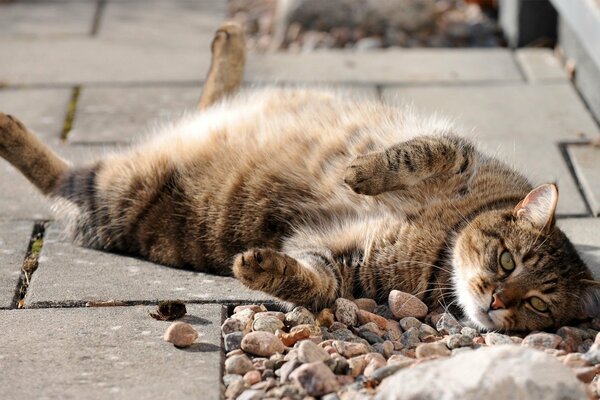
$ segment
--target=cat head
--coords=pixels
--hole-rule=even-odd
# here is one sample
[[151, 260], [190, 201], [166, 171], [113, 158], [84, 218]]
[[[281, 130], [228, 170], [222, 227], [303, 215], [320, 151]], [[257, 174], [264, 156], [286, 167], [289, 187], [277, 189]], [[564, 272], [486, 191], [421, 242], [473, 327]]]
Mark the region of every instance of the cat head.
[[458, 301], [468, 318], [481, 327], [490, 330], [529, 331], [561, 326], [574, 319], [596, 316], [600, 313], [598, 282], [593, 281], [591, 272], [580, 258], [574, 247], [562, 231], [556, 227], [554, 215], [559, 194], [554, 184], [545, 184], [533, 190], [511, 210], [484, 212], [469, 223], [457, 236], [452, 256], [454, 285]]

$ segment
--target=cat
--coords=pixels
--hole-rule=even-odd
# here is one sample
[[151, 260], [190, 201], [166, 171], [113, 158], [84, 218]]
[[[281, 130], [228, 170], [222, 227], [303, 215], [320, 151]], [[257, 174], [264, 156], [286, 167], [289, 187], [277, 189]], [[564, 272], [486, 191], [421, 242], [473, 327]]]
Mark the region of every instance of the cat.
[[225, 22], [217, 32], [212, 45], [213, 58], [198, 111], [164, 128], [163, 134], [124, 153], [114, 154], [85, 167], [73, 168], [42, 143], [14, 117], [0, 113], [0, 155], [15, 166], [49, 198], [77, 244], [97, 249], [140, 256], [157, 263], [221, 275], [233, 275], [250, 288], [263, 291], [280, 299], [315, 310], [331, 305], [338, 298], [371, 297], [383, 303], [394, 288], [416, 295], [432, 310], [454, 307], [479, 328], [490, 330], [529, 331], [562, 326], [574, 319], [598, 315], [597, 284], [569, 240], [554, 224], [558, 193], [554, 183], [533, 187], [521, 173], [478, 151], [474, 145], [457, 134], [447, 120], [428, 118], [375, 101], [357, 100], [325, 91], [302, 89], [270, 89], [239, 91], [245, 60], [244, 36], [237, 25]]

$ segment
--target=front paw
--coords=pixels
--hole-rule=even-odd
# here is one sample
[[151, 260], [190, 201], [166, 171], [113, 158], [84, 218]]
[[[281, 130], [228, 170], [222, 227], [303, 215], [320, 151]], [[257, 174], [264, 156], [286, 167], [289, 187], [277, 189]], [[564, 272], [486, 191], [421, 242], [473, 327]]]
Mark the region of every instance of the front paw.
[[359, 194], [372, 195], [376, 195], [385, 191], [384, 173], [381, 171], [382, 167], [380, 160], [380, 155], [377, 153], [356, 157], [346, 169], [344, 177], [344, 182], [355, 192]]
[[234, 276], [244, 284], [252, 289], [265, 291], [269, 292], [281, 282], [287, 274], [289, 269], [293, 267], [295, 260], [284, 254], [271, 249], [252, 249], [238, 255], [234, 261], [233, 270]]

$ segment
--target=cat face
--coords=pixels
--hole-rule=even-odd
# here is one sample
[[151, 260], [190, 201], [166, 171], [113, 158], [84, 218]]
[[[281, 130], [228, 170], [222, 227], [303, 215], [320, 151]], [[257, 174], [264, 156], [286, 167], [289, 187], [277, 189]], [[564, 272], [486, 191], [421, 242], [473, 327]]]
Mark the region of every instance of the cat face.
[[558, 194], [554, 185], [544, 185], [535, 189], [511, 211], [492, 211], [483, 213], [473, 220], [457, 237], [453, 253], [454, 285], [458, 301], [468, 317], [482, 328], [493, 330], [528, 331], [561, 326], [576, 318], [582, 318], [597, 311], [594, 282], [589, 271], [566, 236], [554, 224], [554, 215]]

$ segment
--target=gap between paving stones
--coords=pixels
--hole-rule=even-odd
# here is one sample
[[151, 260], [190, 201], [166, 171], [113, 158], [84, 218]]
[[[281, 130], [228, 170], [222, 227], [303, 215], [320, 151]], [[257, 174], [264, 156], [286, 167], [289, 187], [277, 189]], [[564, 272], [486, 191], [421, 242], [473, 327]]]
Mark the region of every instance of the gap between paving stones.
[[104, 14], [107, 2], [107, 0], [98, 0], [94, 12], [92, 24], [90, 31], [90, 36], [94, 37], [98, 34]]
[[77, 108], [79, 98], [81, 91], [81, 86], [73, 86], [71, 97], [68, 104], [64, 122], [60, 137], [61, 141], [65, 142], [68, 138], [69, 133], [72, 129], [73, 124]]
[[570, 156], [568, 152], [568, 146], [581, 145], [589, 145], [589, 142], [584, 143], [580, 142], [570, 142], [562, 141], [557, 143], [560, 153], [564, 160], [567, 168], [570, 174], [573, 178], [575, 184], [585, 206], [588, 214], [570, 215], [561, 215], [561, 218], [580, 218], [593, 217], [595, 216], [589, 201], [584, 190], [578, 175], [575, 169], [572, 161]]
[[28, 287], [32, 277], [36, 270], [38, 265], [38, 258], [42, 248], [43, 248], [43, 243], [46, 225], [48, 221], [35, 221], [34, 225], [28, 246], [21, 268], [20, 274], [15, 291], [13, 300], [10, 307], [12, 309], [17, 308], [22, 309], [24, 304], [24, 299], [27, 293]]

